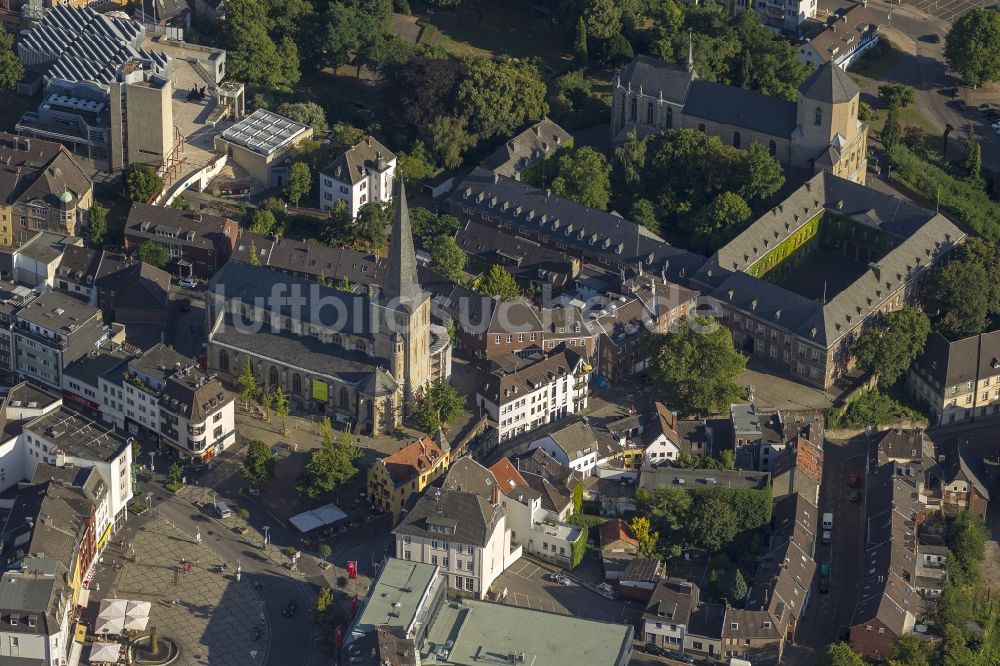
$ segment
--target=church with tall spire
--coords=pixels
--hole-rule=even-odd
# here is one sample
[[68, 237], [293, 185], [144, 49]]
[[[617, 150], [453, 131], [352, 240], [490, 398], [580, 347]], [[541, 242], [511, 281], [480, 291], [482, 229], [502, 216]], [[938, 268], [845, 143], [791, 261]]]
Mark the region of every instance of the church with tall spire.
[[272, 389], [282, 387], [294, 411], [329, 416], [335, 427], [363, 434], [384, 434], [401, 426], [405, 405], [419, 399], [430, 383], [450, 376], [452, 347], [447, 329], [430, 323], [430, 296], [420, 287], [405, 189], [401, 178], [396, 184], [389, 254], [385, 267], [382, 289], [344, 291], [327, 285], [341, 282], [335, 274], [322, 283], [232, 259], [211, 279], [206, 300], [207, 360], [210, 369], [235, 385], [248, 366], [260, 385]]

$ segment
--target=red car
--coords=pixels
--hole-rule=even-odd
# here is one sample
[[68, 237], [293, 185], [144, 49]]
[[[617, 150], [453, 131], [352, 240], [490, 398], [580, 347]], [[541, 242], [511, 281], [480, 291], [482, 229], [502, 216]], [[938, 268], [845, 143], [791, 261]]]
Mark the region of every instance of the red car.
[[853, 473], [849, 475], [849, 486], [854, 487], [858, 487], [860, 484], [860, 477], [857, 473]]

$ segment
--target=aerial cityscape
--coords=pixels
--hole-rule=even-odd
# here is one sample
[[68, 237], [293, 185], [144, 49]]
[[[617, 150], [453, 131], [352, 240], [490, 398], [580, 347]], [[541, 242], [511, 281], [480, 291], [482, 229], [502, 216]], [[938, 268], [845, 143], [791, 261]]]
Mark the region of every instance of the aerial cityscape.
[[983, 0], [0, 0], [0, 666], [419, 666], [423, 664], [538, 666], [1000, 666], [1000, 465], [1000, 5]]

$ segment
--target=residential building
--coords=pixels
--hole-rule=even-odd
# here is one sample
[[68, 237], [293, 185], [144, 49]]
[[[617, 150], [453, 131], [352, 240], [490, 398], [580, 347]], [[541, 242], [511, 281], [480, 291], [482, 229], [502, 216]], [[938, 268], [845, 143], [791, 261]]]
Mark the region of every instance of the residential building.
[[914, 587], [923, 598], [934, 600], [939, 599], [943, 591], [945, 582], [947, 578], [947, 558], [948, 550], [947, 546], [919, 543], [917, 547], [917, 554], [916, 573]]
[[191, 26], [191, 6], [179, 0], [141, 0], [134, 9], [133, 18], [149, 27], [171, 28], [166, 33], [183, 37], [185, 29]]
[[145, 432], [162, 444], [174, 449], [182, 460], [208, 461], [235, 443], [235, 398], [214, 375], [207, 373], [190, 360], [163, 344], [158, 344], [145, 352], [129, 359], [124, 373], [116, 366], [98, 376], [98, 386], [101, 392], [100, 418], [134, 434]]
[[178, 274], [206, 279], [215, 274], [229, 259], [236, 244], [239, 227], [234, 220], [218, 216], [184, 211], [171, 207], [153, 206], [141, 203], [133, 203], [126, 221], [124, 233], [124, 245], [127, 253], [134, 254], [143, 243], [153, 242], [169, 250], [171, 266]]
[[132, 439], [119, 431], [96, 422], [61, 405], [23, 424], [23, 432], [17, 439], [21, 452], [11, 451], [8, 456], [23, 455], [24, 471], [20, 478], [33, 479], [39, 464], [46, 463], [59, 467], [94, 468], [107, 485], [110, 528], [99, 524], [99, 540], [122, 527], [127, 519], [127, 506], [133, 496], [132, 460]]
[[[426, 386], [439, 379], [447, 379], [451, 370], [451, 344], [447, 329], [430, 323], [430, 299], [417, 280], [415, 254], [403, 187], [400, 183], [382, 292], [373, 294], [348, 292], [238, 261], [230, 261], [210, 280], [210, 294], [206, 303], [206, 330], [208, 334], [208, 367], [232, 382], [250, 362], [252, 373], [269, 386], [282, 386], [293, 409], [328, 415], [334, 421], [374, 433], [390, 432], [401, 425], [404, 403], [420, 399]], [[303, 299], [301, 307], [277, 297], [284, 293]]]
[[827, 389], [854, 366], [851, 345], [866, 325], [880, 314], [897, 310], [912, 302], [919, 280], [964, 239], [966, 234], [942, 215], [822, 171], [761, 217], [709, 259], [691, 280], [706, 290], [721, 314], [720, 323], [731, 330], [736, 347], [778, 372], [807, 385]]
[[39, 230], [71, 235], [82, 235], [86, 222], [87, 212], [93, 204], [93, 183], [61, 144], [0, 132], [0, 246], [17, 246], [33, 238]]
[[27, 303], [37, 297], [37, 292], [23, 286], [0, 280], [0, 377], [4, 377], [8, 381], [12, 381], [16, 368], [16, 356], [14, 342], [14, 331], [16, 320], [16, 313]]
[[806, 498], [815, 505], [819, 505], [819, 493], [823, 477], [823, 449], [804, 437], [798, 435], [790, 444], [773, 458], [769, 470], [772, 476], [772, 492], [775, 499], [787, 496], [800, 495]]
[[376, 505], [398, 517], [414, 496], [418, 496], [431, 484], [447, 471], [451, 460], [451, 450], [446, 439], [439, 433], [438, 441], [429, 437], [415, 440], [389, 456], [378, 458], [372, 465], [368, 472], [368, 494]]
[[480, 163], [481, 167], [503, 176], [519, 180], [525, 177], [529, 180], [539, 180], [541, 164], [561, 149], [567, 150], [573, 146], [573, 138], [571, 134], [550, 119], [545, 118], [510, 139]]
[[395, 154], [370, 135], [336, 158], [319, 173], [320, 208], [325, 211], [331, 209], [337, 201], [344, 201], [352, 219], [356, 218], [362, 206], [368, 203], [386, 204], [392, 200], [393, 186], [397, 159]]
[[288, 183], [289, 161], [281, 158], [290, 150], [313, 135], [313, 128], [291, 120], [266, 109], [258, 109], [251, 114], [241, 119], [221, 133], [215, 136], [214, 145], [216, 152], [227, 155], [255, 180], [266, 188], [284, 188]]
[[646, 604], [650, 600], [659, 582], [666, 577], [666, 568], [662, 561], [654, 557], [636, 557], [631, 560], [617, 581], [616, 588], [617, 596]]
[[101, 255], [99, 266], [94, 284], [96, 298], [92, 301], [114, 322], [128, 327], [137, 324], [150, 324], [166, 330], [170, 307], [171, 274], [153, 265], [128, 256], [103, 251]]
[[52, 558], [27, 558], [23, 569], [4, 572], [0, 580], [0, 614], [6, 619], [0, 626], [0, 660], [33, 664], [62, 664], [67, 662], [71, 640], [69, 624], [69, 613], [72, 607], [70, 591], [65, 583], [66, 569], [59, 560]]
[[699, 605], [700, 589], [694, 582], [672, 577], [663, 579], [658, 582], [648, 603], [643, 618], [643, 628], [642, 637], [647, 644], [653, 644], [668, 650], [684, 652], [685, 640], [692, 613]]
[[506, 234], [496, 225], [488, 225], [478, 220], [469, 219], [457, 230], [455, 238], [457, 244], [465, 253], [493, 265], [499, 265], [512, 274], [520, 284], [528, 285], [540, 291], [546, 287], [557, 289], [566, 286], [580, 270], [580, 259], [549, 248], [536, 241]]
[[[105, 345], [100, 348], [90, 352], [67, 367], [63, 375], [62, 397], [65, 401], [74, 403], [78, 408], [96, 418], [100, 418], [111, 410], [111, 406], [101, 404], [107, 395], [102, 391], [100, 378], [106, 375], [110, 377], [117, 376], [119, 380], [117, 386], [121, 386], [121, 376], [126, 372], [128, 363], [134, 356], [133, 352], [116, 345]], [[112, 421], [110, 414], [105, 420]]]
[[720, 3], [730, 11], [737, 15], [750, 10], [756, 11], [761, 23], [766, 26], [774, 32], [790, 33], [792, 35], [803, 32], [807, 23], [815, 19], [817, 14], [817, 6], [814, 0], [728, 0]]
[[630, 625], [617, 625], [515, 606], [490, 603], [466, 597], [453, 601], [447, 599], [436, 567], [390, 558], [379, 572], [344, 640], [343, 659], [345, 663], [376, 663], [388, 666], [412, 666], [419, 663], [437, 663], [456, 666], [475, 666], [482, 663], [484, 654], [497, 655], [494, 660], [563, 666], [585, 663], [595, 666], [627, 666], [632, 655], [632, 629]]
[[944, 461], [941, 465], [940, 489], [941, 509], [946, 516], [953, 517], [964, 511], [969, 511], [975, 514], [985, 517], [990, 495], [985, 483], [986, 478], [981, 454], [971, 447], [967, 439], [955, 438], [946, 442], [942, 448]]
[[564, 519], [572, 507], [571, 498], [576, 488], [585, 479], [582, 472], [563, 465], [541, 447], [529, 450], [521, 455], [510, 458], [516, 469], [528, 483], [542, 494], [544, 507], [557, 512]]
[[32, 300], [15, 313], [16, 321], [12, 332], [15, 354], [15, 367], [19, 375], [48, 387], [58, 393], [62, 390], [64, 369], [78, 359], [95, 350], [108, 340], [109, 333], [103, 322], [100, 311], [60, 292], [48, 292]]
[[638, 548], [638, 542], [634, 536], [628, 524], [620, 518], [615, 518], [602, 523], [599, 527], [599, 532], [601, 555], [605, 579], [613, 581], [621, 578], [631, 561], [636, 555]]
[[328, 283], [332, 286], [342, 286], [349, 284], [354, 287], [381, 286], [385, 273], [386, 260], [382, 257], [350, 248], [332, 247], [322, 244], [290, 239], [277, 234], [259, 235], [241, 228], [232, 259], [252, 264], [250, 257], [255, 250], [258, 265], [296, 277]]
[[506, 521], [506, 510], [500, 505], [498, 490], [489, 501], [472, 492], [436, 489], [423, 495], [394, 530], [396, 555], [401, 559], [438, 565], [443, 575], [447, 576], [449, 589], [483, 600], [498, 576], [522, 555], [522, 549], [512, 542], [511, 530]]
[[809, 38], [805, 43], [799, 46], [800, 59], [804, 64], [818, 67], [831, 63], [845, 70], [871, 48], [876, 45], [881, 37], [880, 29], [882, 24], [888, 24], [890, 20], [888, 13], [863, 4], [859, 4], [843, 9], [839, 9], [827, 19], [825, 29]]
[[876, 468], [867, 475], [865, 509], [865, 547], [862, 570], [864, 574], [858, 599], [850, 625], [850, 647], [868, 660], [881, 660], [892, 657], [897, 640], [913, 630], [919, 609], [919, 597], [915, 588], [917, 571], [917, 552], [916, 530], [923, 510], [914, 483], [895, 462], [889, 462]]
[[495, 361], [497, 367], [489, 376], [477, 396], [477, 402], [498, 430], [500, 442], [586, 409], [588, 396], [588, 366], [584, 358], [571, 350], [562, 350], [548, 355], [536, 354], [523, 357], [511, 355]]
[[921, 503], [925, 505], [929, 512], [941, 508], [941, 483], [943, 455], [940, 461], [933, 442], [922, 429], [916, 428], [907, 429], [891, 428], [873, 434], [873, 442], [877, 451], [876, 462], [879, 466], [894, 461], [902, 473], [910, 477], [916, 488]]
[[690, 53], [687, 65], [676, 64], [641, 55], [615, 74], [612, 84], [613, 89], [611, 135], [612, 145], [621, 144], [633, 131], [640, 138], [653, 133], [673, 129], [691, 129], [717, 136], [726, 144], [743, 149], [760, 142], [781, 164], [815, 173], [825, 172], [863, 185], [866, 179], [868, 126], [858, 118], [860, 90], [844, 70], [830, 63], [817, 67], [799, 87], [797, 101], [792, 101], [699, 78]]
[[57, 272], [64, 252], [70, 247], [83, 245], [82, 238], [51, 232], [39, 231], [11, 252], [11, 262], [13, 281], [30, 287], [53, 288], [56, 283]]
[[1000, 414], [1000, 329], [952, 341], [935, 331], [929, 335], [923, 351], [907, 371], [907, 379], [914, 396], [929, 407], [932, 422], [941, 426], [973, 421], [979, 418]]
[[69, 245], [64, 248], [57, 267], [53, 287], [70, 294], [91, 305], [95, 305], [96, 298], [95, 281], [102, 257], [103, 251], [85, 247], [81, 245]]
[[537, 433], [528, 446], [528, 450], [540, 448], [564, 467], [579, 473], [584, 478], [595, 474], [599, 454], [596, 435], [591, 428], [586, 417], [575, 417], [570, 420]]

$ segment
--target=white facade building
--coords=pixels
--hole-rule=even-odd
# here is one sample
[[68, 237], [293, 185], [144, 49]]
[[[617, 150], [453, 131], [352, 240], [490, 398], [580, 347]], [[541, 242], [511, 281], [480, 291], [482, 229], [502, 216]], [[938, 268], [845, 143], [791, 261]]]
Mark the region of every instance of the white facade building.
[[573, 422], [545, 434], [529, 444], [529, 451], [535, 449], [542, 449], [563, 466], [575, 471], [579, 471], [583, 476], [591, 476], [595, 474], [599, 455], [599, 448], [594, 434], [587, 423], [582, 419], [574, 419]]
[[373, 137], [369, 136], [339, 156], [319, 173], [319, 177], [321, 210], [330, 210], [339, 199], [345, 201], [352, 219], [357, 217], [360, 208], [367, 203], [374, 202], [386, 204], [392, 200], [393, 182], [397, 161], [396, 156]]
[[543, 357], [535, 355], [524, 358], [511, 356], [496, 360], [501, 368], [491, 373], [477, 400], [491, 421], [495, 422], [501, 441], [581, 411], [588, 405], [589, 381], [584, 358], [568, 349]]
[[25, 559], [26, 570], [5, 572], [0, 580], [0, 613], [3, 617], [0, 627], [0, 661], [7, 663], [28, 663], [61, 666], [67, 663], [70, 643], [69, 613], [72, 603], [70, 590], [63, 580], [67, 573], [64, 565], [58, 559], [31, 557]]

